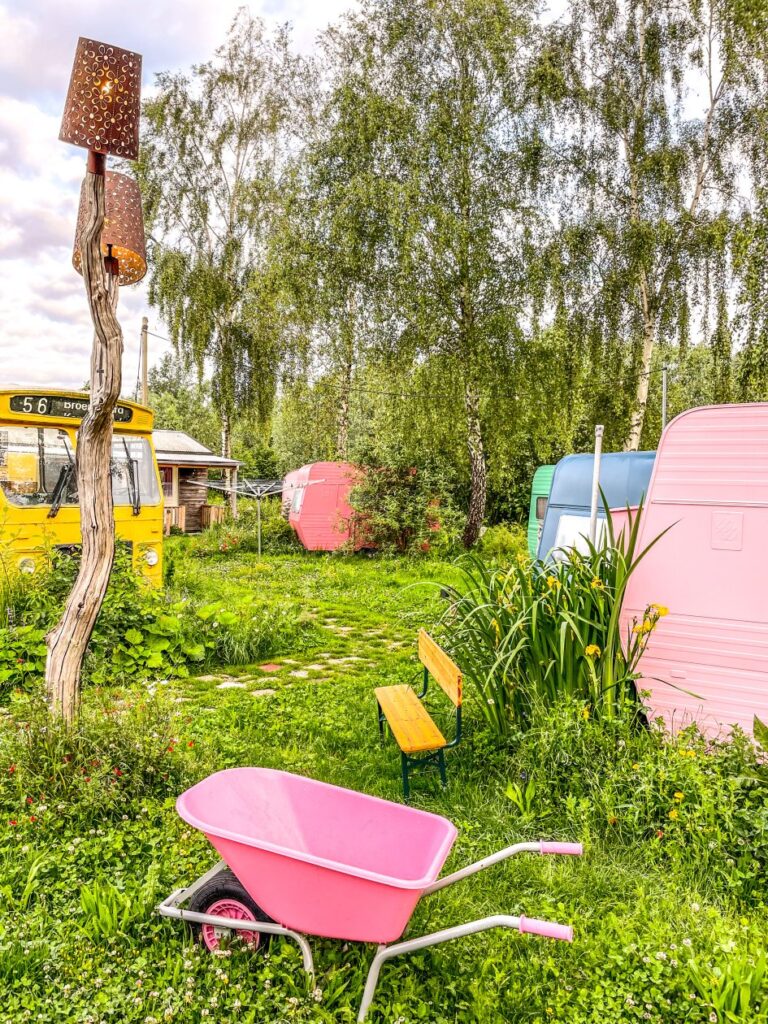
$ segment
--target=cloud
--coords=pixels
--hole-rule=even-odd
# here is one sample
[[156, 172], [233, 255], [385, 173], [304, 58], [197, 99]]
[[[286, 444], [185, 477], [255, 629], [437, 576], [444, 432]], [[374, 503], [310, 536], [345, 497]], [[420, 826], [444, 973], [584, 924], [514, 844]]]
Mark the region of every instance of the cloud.
[[[143, 82], [146, 93], [158, 71], [183, 70], [210, 57], [225, 35], [243, 0], [134, 0], [130, 3], [93, 5], [92, 0], [0, 0], [0, 325], [0, 387], [22, 385], [79, 388], [88, 375], [92, 328], [81, 278], [70, 264], [85, 151], [58, 142], [59, 126], [77, 38], [82, 35], [136, 50], [143, 55]], [[354, 0], [262, 0], [247, 6], [271, 24], [293, 21], [296, 46], [309, 51], [318, 32], [354, 4]], [[118, 313], [124, 334], [123, 394], [132, 394], [136, 379], [141, 319], [147, 315], [152, 333], [165, 337], [168, 331], [148, 304], [145, 283], [121, 290]], [[154, 336], [150, 340], [150, 364], [158, 360], [170, 346]]]

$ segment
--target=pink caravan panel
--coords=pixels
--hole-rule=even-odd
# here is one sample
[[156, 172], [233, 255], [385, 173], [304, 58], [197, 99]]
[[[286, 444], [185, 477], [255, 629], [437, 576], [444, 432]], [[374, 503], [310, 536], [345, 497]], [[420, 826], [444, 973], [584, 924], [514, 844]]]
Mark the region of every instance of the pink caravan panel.
[[350, 538], [350, 525], [352, 510], [348, 500], [350, 492], [359, 475], [359, 470], [351, 464], [342, 462], [317, 462], [301, 468], [301, 473], [307, 472], [297, 485], [304, 490], [299, 503], [294, 499], [294, 511], [290, 517], [300, 540], [307, 550], [334, 551], [346, 544]]
[[176, 808], [182, 818], [205, 834], [259, 906], [283, 926], [305, 933], [353, 941], [387, 943], [400, 937], [424, 889], [438, 877], [458, 833], [452, 823], [441, 816], [281, 771], [248, 767], [224, 770], [206, 778], [179, 797]]
[[726, 735], [734, 723], [751, 734], [754, 715], [768, 722], [768, 578], [765, 552], [768, 541], [768, 403], [697, 408], [681, 414], [668, 425], [662, 436], [653, 471], [639, 538], [640, 551], [664, 530], [670, 528], [639, 564], [629, 583], [622, 610], [625, 628], [642, 619], [646, 607], [653, 602], [669, 609], [650, 637], [648, 649], [641, 659], [639, 687], [650, 691], [649, 711], [676, 731], [695, 721], [709, 736]]

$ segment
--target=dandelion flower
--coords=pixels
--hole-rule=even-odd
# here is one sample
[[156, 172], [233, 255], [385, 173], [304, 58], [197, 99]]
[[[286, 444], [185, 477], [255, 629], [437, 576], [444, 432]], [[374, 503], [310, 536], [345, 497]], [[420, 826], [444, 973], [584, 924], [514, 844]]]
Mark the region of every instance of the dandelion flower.
[[601, 653], [600, 647], [596, 644], [591, 644], [586, 647], [585, 648], [584, 652], [587, 657], [599, 657]]
[[672, 808], [668, 813], [668, 817], [672, 820], [677, 820], [679, 817], [679, 812], [676, 808]]
[[683, 801], [684, 797], [684, 793], [680, 791], [676, 791], [674, 794], [674, 800], [679, 803]]

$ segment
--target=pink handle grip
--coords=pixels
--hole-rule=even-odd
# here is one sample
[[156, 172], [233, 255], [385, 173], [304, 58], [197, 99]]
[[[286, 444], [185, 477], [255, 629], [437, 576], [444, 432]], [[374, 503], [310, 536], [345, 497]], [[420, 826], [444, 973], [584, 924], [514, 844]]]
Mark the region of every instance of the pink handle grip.
[[581, 843], [563, 842], [550, 842], [542, 841], [540, 844], [540, 852], [542, 855], [549, 854], [582, 856], [583, 852], [583, 846]]
[[524, 934], [536, 934], [550, 938], [557, 939], [569, 942], [573, 942], [573, 927], [552, 922], [520, 916], [519, 931]]

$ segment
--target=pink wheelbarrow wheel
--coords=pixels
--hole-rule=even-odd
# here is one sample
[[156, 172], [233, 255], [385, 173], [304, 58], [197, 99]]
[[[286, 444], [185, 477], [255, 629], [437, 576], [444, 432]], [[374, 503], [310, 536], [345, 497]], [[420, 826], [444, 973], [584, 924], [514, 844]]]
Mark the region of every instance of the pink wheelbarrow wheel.
[[[204, 884], [194, 895], [190, 902], [190, 909], [199, 913], [238, 920], [260, 922], [272, 922], [271, 918], [257, 905], [233, 873], [229, 870], [223, 870]], [[233, 941], [239, 941], [253, 950], [265, 951], [272, 936], [259, 930], [230, 929], [207, 923], [190, 923], [193, 933], [207, 950], [214, 952]]]

